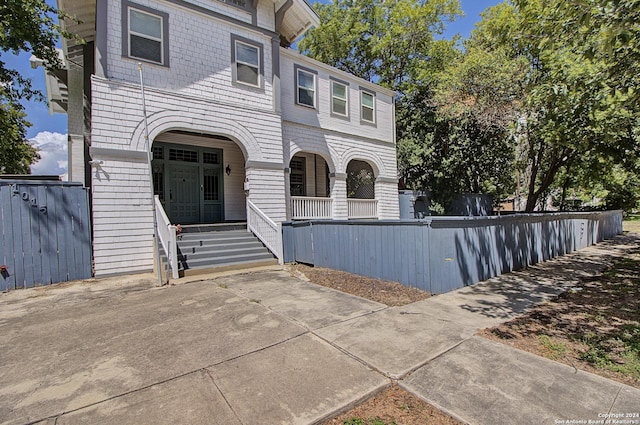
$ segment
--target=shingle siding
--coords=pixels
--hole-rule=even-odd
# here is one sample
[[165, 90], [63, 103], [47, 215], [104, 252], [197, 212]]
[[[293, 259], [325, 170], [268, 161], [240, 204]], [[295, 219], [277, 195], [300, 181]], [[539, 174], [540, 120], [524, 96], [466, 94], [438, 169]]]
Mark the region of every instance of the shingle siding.
[[[382, 182], [375, 182], [380, 218], [398, 218], [397, 192], [394, 181], [397, 171], [393, 130], [393, 101], [391, 92], [383, 89], [376, 91], [376, 127], [361, 125], [359, 111], [359, 88], [363, 83], [375, 91], [375, 86], [326, 67], [286, 50], [272, 48], [275, 15], [273, 2], [260, 0], [254, 14], [217, 1], [189, 0], [193, 4], [250, 24], [255, 20], [259, 28], [252, 29], [206, 13], [199, 13], [171, 2], [149, 0], [129, 1], [167, 14], [169, 25], [169, 67], [143, 63], [149, 141], [222, 149], [223, 168], [230, 167], [230, 175], [223, 174], [225, 220], [246, 220], [246, 196], [276, 223], [286, 220], [286, 187], [285, 170], [291, 157], [299, 152], [309, 158], [318, 153], [327, 161], [330, 171], [338, 174], [330, 181], [335, 218], [347, 218], [345, 169], [352, 158], [370, 162]], [[153, 225], [149, 170], [147, 164], [138, 61], [122, 56], [122, 0], [108, 0], [106, 78], [92, 76], [92, 101], [91, 156], [94, 161], [103, 161], [91, 168], [92, 186], [95, 272], [97, 276], [126, 272], [151, 270], [153, 263]], [[231, 35], [261, 44], [264, 71], [262, 88], [254, 89], [232, 83]], [[318, 72], [318, 110], [311, 110], [294, 104], [293, 70], [295, 62]], [[349, 83], [350, 120], [337, 118], [330, 113], [330, 77], [336, 77]], [[275, 110], [272, 64], [274, 51], [280, 58], [282, 112]], [[309, 187], [326, 193], [326, 182], [308, 181]], [[223, 136], [232, 140], [215, 140], [200, 135]], [[316, 172], [320, 177], [325, 171], [323, 165], [318, 165]], [[308, 175], [315, 174], [311, 162], [307, 165]]]

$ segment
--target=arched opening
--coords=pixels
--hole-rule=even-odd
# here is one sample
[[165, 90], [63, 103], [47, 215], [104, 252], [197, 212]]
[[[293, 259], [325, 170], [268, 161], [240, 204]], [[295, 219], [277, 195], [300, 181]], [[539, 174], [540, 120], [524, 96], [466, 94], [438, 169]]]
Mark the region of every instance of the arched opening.
[[290, 219], [332, 218], [332, 201], [330, 197], [330, 170], [328, 162], [321, 155], [304, 152], [299, 152], [292, 157], [289, 163], [289, 211]]
[[370, 164], [364, 161], [356, 160], [351, 160], [347, 167], [347, 198], [364, 199], [375, 199], [375, 177], [373, 169]]
[[225, 136], [196, 133], [179, 130], [173, 130], [162, 133], [155, 138], [152, 145], [152, 172], [154, 192], [158, 197], [171, 223], [178, 224], [194, 224], [215, 223], [246, 220], [246, 201], [243, 188], [245, 177], [245, 159], [241, 149], [233, 140]]
[[377, 202], [375, 194], [375, 181], [376, 177], [373, 168], [368, 162], [354, 159], [348, 163], [346, 171], [348, 218], [352, 219], [377, 218]]

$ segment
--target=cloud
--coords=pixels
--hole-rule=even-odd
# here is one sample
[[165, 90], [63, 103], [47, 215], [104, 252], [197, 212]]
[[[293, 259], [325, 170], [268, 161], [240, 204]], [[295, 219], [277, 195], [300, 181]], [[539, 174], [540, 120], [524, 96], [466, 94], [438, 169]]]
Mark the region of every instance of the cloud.
[[68, 164], [67, 145], [67, 135], [54, 132], [43, 131], [38, 134], [29, 141], [38, 148], [41, 159], [31, 166], [31, 172], [35, 175], [62, 175], [67, 173]]

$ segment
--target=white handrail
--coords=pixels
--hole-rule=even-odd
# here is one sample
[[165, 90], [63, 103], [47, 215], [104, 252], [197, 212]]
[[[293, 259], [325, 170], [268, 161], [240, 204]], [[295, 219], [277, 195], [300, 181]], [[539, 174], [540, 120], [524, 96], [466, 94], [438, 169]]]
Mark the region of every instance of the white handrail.
[[353, 219], [358, 219], [377, 218], [377, 207], [378, 201], [375, 199], [357, 199], [351, 198], [347, 199], [348, 211], [348, 218]]
[[291, 219], [305, 219], [303, 220], [312, 219], [328, 219], [332, 218], [332, 198], [322, 197], [291, 196], [290, 203]]
[[279, 263], [283, 265], [283, 248], [281, 224], [276, 223], [262, 212], [254, 203], [247, 199], [247, 226], [248, 230], [254, 233], [277, 258]]
[[156, 218], [158, 225], [158, 234], [161, 244], [168, 259], [172, 274], [172, 279], [177, 279], [179, 276], [178, 270], [177, 247], [176, 226], [171, 224], [159, 199], [158, 195], [154, 195], [155, 204]]

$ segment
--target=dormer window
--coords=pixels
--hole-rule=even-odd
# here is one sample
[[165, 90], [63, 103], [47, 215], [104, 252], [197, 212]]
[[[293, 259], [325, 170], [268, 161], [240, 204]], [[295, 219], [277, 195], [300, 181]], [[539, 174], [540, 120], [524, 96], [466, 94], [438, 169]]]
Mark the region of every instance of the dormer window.
[[257, 88], [262, 88], [263, 72], [263, 68], [262, 45], [240, 37], [232, 35], [232, 66], [233, 82]]

